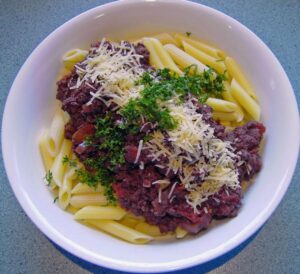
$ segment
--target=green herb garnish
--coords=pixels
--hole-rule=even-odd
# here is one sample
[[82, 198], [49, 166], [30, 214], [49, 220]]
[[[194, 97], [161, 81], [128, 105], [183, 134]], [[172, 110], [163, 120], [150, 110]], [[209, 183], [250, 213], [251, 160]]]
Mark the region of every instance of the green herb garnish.
[[62, 160], [62, 163], [65, 164], [69, 164], [70, 167], [76, 167], [77, 165], [77, 164], [76, 160], [73, 160], [69, 159], [67, 155], [65, 155]]
[[55, 202], [57, 201], [59, 197], [58, 196], [54, 198], [53, 203], [57, 203]]
[[186, 36], [189, 37], [191, 36], [191, 32], [186, 32]]
[[48, 170], [44, 178], [44, 180], [47, 182], [47, 186], [50, 186], [53, 180], [53, 175], [51, 171], [49, 170]]
[[141, 97], [129, 101], [127, 105], [120, 110], [120, 114], [131, 124], [138, 124], [141, 116], [145, 116], [149, 122], [157, 122], [159, 126], [162, 130], [171, 130], [177, 127], [177, 123], [171, 115], [168, 108], [163, 103], [176, 97], [178, 102], [176, 103], [180, 103], [184, 101], [184, 97], [190, 93], [194, 95], [202, 104], [210, 97], [215, 97], [219, 98], [224, 88], [223, 81], [226, 76], [216, 73], [211, 69], [207, 70], [200, 74], [197, 73], [197, 67], [193, 65], [184, 69], [184, 74], [180, 76], [167, 69], [158, 70], [157, 75], [153, 76], [148, 72], [144, 73], [140, 80], [137, 84], [141, 84], [145, 86], [141, 93]]

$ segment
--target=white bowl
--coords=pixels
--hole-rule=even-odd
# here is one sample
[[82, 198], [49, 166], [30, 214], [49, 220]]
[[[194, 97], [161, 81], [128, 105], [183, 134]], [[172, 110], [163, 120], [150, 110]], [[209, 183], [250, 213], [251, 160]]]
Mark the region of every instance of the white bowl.
[[[285, 73], [277, 59], [262, 41], [242, 24], [220, 12], [202, 5], [184, 1], [126, 1], [116, 2], [94, 8], [78, 16], [61, 26], [47, 37], [31, 54], [19, 72], [10, 91], [5, 108], [2, 131], [2, 147], [6, 170], [15, 195], [26, 213], [42, 232], [60, 246], [75, 255], [95, 264], [115, 269], [137, 272], [156, 272], [180, 269], [206, 262], [229, 251], [244, 241], [262, 226], [276, 208], [286, 191], [295, 167], [299, 145], [299, 117], [293, 90]], [[44, 171], [38, 148], [38, 134], [42, 128], [49, 126], [54, 110], [55, 86], [56, 78], [61, 65], [61, 56], [70, 49], [85, 46], [101, 37], [124, 37], [124, 33], [145, 33], [159, 30], [175, 30], [181, 32], [189, 31], [194, 35], [220, 47], [236, 59], [255, 88], [262, 108], [262, 119], [267, 128], [265, 148], [263, 154], [263, 168], [257, 177], [255, 182], [246, 193], [238, 216], [214, 226], [199, 236], [169, 243], [160, 243], [141, 246], [129, 244], [82, 225], [73, 220], [71, 215], [65, 212], [53, 203], [53, 197], [43, 182]]]

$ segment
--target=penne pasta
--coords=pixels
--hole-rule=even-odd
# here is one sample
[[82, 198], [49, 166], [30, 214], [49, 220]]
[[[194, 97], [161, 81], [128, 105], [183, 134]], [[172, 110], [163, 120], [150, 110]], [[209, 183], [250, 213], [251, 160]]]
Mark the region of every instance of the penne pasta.
[[244, 118], [244, 112], [240, 105], [239, 104], [234, 98], [231, 93], [231, 87], [229, 83], [227, 82], [225, 82], [224, 85], [225, 89], [222, 94], [223, 98], [228, 101], [231, 102], [235, 103], [237, 107], [236, 111], [239, 115], [237, 122], [241, 122]]
[[44, 166], [46, 171], [50, 169], [52, 165], [54, 160], [52, 156], [50, 154], [47, 148], [47, 144], [48, 136], [47, 138], [48, 132], [47, 130], [44, 130], [41, 135], [39, 141], [40, 139], [39, 146], [41, 155], [43, 160]]
[[62, 144], [61, 149], [59, 152], [59, 153], [54, 160], [53, 164], [51, 168], [52, 176], [53, 176], [53, 180], [56, 185], [60, 187], [62, 186], [63, 180], [65, 173], [66, 165], [62, 163], [64, 157], [67, 156], [67, 157], [70, 155], [72, 144], [70, 140], [67, 140], [65, 139]]
[[236, 79], [236, 80], [245, 90], [252, 98], [256, 100], [257, 98], [251, 87], [251, 86], [242, 72], [238, 65], [234, 59], [228, 56], [227, 56], [224, 61], [229, 74], [231, 75], [231, 77]]
[[74, 195], [70, 198], [70, 203], [73, 207], [77, 208], [81, 208], [87, 206], [102, 206], [107, 205], [107, 200], [106, 198], [103, 194], [99, 193], [92, 193], [88, 194]]
[[182, 72], [177, 66], [172, 59], [169, 54], [158, 39], [153, 38], [149, 38], [152, 44], [160, 59], [161, 60], [164, 67], [169, 69], [179, 74], [182, 74]]
[[71, 191], [71, 194], [86, 194], [99, 193], [103, 193], [103, 188], [99, 183], [96, 188], [92, 187], [89, 186], [89, 185], [81, 183], [77, 183], [73, 188]]
[[177, 46], [178, 47], [181, 45], [168, 33], [161, 33], [156, 35], [153, 37], [157, 39], [164, 45], [165, 44], [173, 44]]
[[151, 225], [145, 222], [139, 222], [135, 227], [136, 231], [137, 229], [138, 231], [154, 237], [161, 236], [162, 236], [162, 233], [160, 231], [158, 226]]
[[213, 112], [213, 119], [217, 120], [218, 121], [224, 122], [225, 121], [229, 122], [236, 121], [239, 119], [239, 114], [236, 112], [229, 112], [231, 113], [225, 112]]
[[210, 106], [214, 111], [219, 112], [226, 112], [230, 113], [231, 112], [237, 111], [238, 107], [237, 108], [237, 104], [220, 99], [214, 98], [208, 98], [206, 102], [206, 104]]
[[178, 239], [184, 238], [188, 233], [187, 231], [182, 228], [178, 226], [175, 231], [176, 237]]
[[234, 79], [233, 79], [231, 83], [231, 93], [232, 95], [240, 104], [255, 120], [259, 121], [260, 117], [260, 108], [259, 106], [253, 98], [248, 94], [244, 88], [242, 88], [240, 84]]
[[206, 53], [215, 58], [221, 58], [225, 56], [225, 53], [219, 49], [218, 49], [207, 44], [193, 39], [189, 38], [186, 36], [177, 33], [177, 34], [174, 35], [174, 39], [175, 38], [181, 46], [183, 41], [184, 41], [188, 43], [194, 47]]
[[223, 62], [217, 61], [219, 60], [194, 47], [183, 40], [182, 42], [185, 52], [189, 54], [204, 64], [214, 69], [219, 73], [223, 74], [226, 69], [226, 68]]
[[73, 183], [73, 181], [76, 177], [75, 171], [74, 167], [72, 167], [68, 166], [67, 168], [66, 166], [66, 171], [64, 176], [62, 185], [59, 189], [59, 203], [62, 209], [63, 208], [64, 209], [69, 205], [71, 197], [71, 191]]
[[182, 50], [176, 47], [175, 45], [171, 44], [168, 44], [164, 45], [164, 47], [169, 53], [174, 61], [182, 68], [185, 68], [192, 65], [196, 65], [197, 69], [197, 72], [200, 73], [204, 71], [205, 70], [209, 70], [207, 69], [209, 68], [199, 61]]
[[104, 231], [114, 236], [129, 242], [136, 244], [144, 244], [149, 242], [154, 239], [150, 236], [145, 234], [126, 226], [115, 221], [99, 220], [89, 220], [88, 223], [103, 231]]
[[79, 49], [72, 49], [65, 54], [62, 59], [65, 67], [68, 69], [72, 69], [75, 64], [84, 60], [88, 53], [88, 51]]
[[141, 222], [141, 221], [135, 218], [129, 217], [131, 216], [126, 215], [123, 219], [119, 221], [122, 224], [129, 227], [134, 228], [135, 228], [136, 225]]
[[47, 137], [47, 139], [46, 146], [49, 153], [52, 157], [55, 157], [58, 153], [60, 149], [61, 144], [63, 140], [64, 128], [65, 121], [64, 120], [63, 111], [59, 110], [57, 110], [52, 120], [49, 131]]
[[75, 213], [74, 218], [77, 220], [95, 219], [102, 220], [119, 220], [123, 218], [127, 213], [126, 211], [119, 207], [115, 206], [86, 206], [84, 207]]
[[157, 52], [154, 47], [153, 43], [151, 42], [150, 38], [144, 38], [143, 41], [144, 44], [148, 51], [149, 51], [150, 55], [150, 64], [154, 67], [158, 69], [163, 69], [164, 67], [164, 66]]

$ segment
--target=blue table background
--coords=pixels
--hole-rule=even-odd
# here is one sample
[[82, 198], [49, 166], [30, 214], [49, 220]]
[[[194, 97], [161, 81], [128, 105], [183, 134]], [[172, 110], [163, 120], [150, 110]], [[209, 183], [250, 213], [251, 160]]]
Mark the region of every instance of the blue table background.
[[[296, 171], [288, 191], [280, 205], [272, 216], [259, 233], [231, 252], [207, 264], [175, 273], [202, 273], [210, 271], [214, 273], [300, 273], [300, 165], [298, 160]], [[11, 85], [20, 67], [35, 47], [51, 32], [67, 20], [88, 9], [110, 1], [71, 0], [0, 0], [0, 113], [3, 113], [5, 101]], [[117, 271], [108, 270], [85, 262], [62, 250], [50, 242], [31, 222], [20, 207], [10, 188], [1, 158], [0, 168], [0, 273], [52, 273], [117, 273]], [[235, 18], [255, 32], [273, 51], [285, 69], [296, 93], [298, 105], [300, 101], [300, 0], [272, 0], [268, 1], [258, 0], [246, 1], [204, 0], [199, 2], [215, 8]]]

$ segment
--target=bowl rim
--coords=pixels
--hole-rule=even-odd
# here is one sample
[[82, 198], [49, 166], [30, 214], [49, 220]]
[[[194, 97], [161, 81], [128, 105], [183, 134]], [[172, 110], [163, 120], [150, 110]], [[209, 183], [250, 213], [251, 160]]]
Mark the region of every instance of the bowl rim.
[[[10, 89], [5, 105], [2, 123], [2, 131], [1, 135], [2, 143], [2, 148], [4, 164], [8, 179], [15, 195], [19, 203], [26, 214], [31, 220], [47, 237], [67, 251], [76, 256], [94, 264], [112, 269], [135, 272], [164, 272], [186, 268], [207, 262], [216, 258], [228, 252], [243, 242], [251, 236], [264, 224], [274, 211], [281, 201], [291, 181], [297, 162], [299, 147], [299, 114], [298, 117], [298, 122], [295, 126], [295, 142], [297, 146], [290, 158], [290, 167], [278, 190], [267, 207], [257, 216], [252, 220], [251, 224], [234, 237], [229, 240], [224, 242], [221, 246], [203, 254], [194, 256], [187, 259], [183, 259], [165, 263], [130, 263], [106, 257], [99, 254], [92, 256], [90, 254], [83, 252], [80, 246], [64, 237], [58, 233], [48, 223], [44, 222], [39, 213], [33, 205], [29, 198], [18, 187], [17, 179], [14, 173], [14, 167], [10, 164], [12, 159], [10, 154], [9, 137], [6, 133], [7, 131], [10, 109], [13, 109], [13, 95], [18, 82], [22, 82], [23, 75], [27, 68], [30, 67], [31, 61], [49, 40], [56, 36], [74, 22], [96, 11], [102, 11], [111, 7], [138, 3], [135, 1], [128, 1], [120, 0], [95, 7], [84, 12], [72, 18], [54, 30], [33, 50], [20, 69]], [[299, 113], [294, 92], [292, 87], [286, 74], [280, 63], [273, 53], [259, 37], [241, 23], [226, 14], [208, 6], [192, 2], [179, 0], [141, 0], [137, 2], [162, 2], [183, 3], [191, 7], [197, 8], [201, 8], [206, 11], [220, 16], [229, 21], [237, 28], [247, 33], [255, 43], [259, 44], [268, 55], [268, 57], [274, 61], [289, 89], [289, 95], [293, 105], [290, 107]]]

